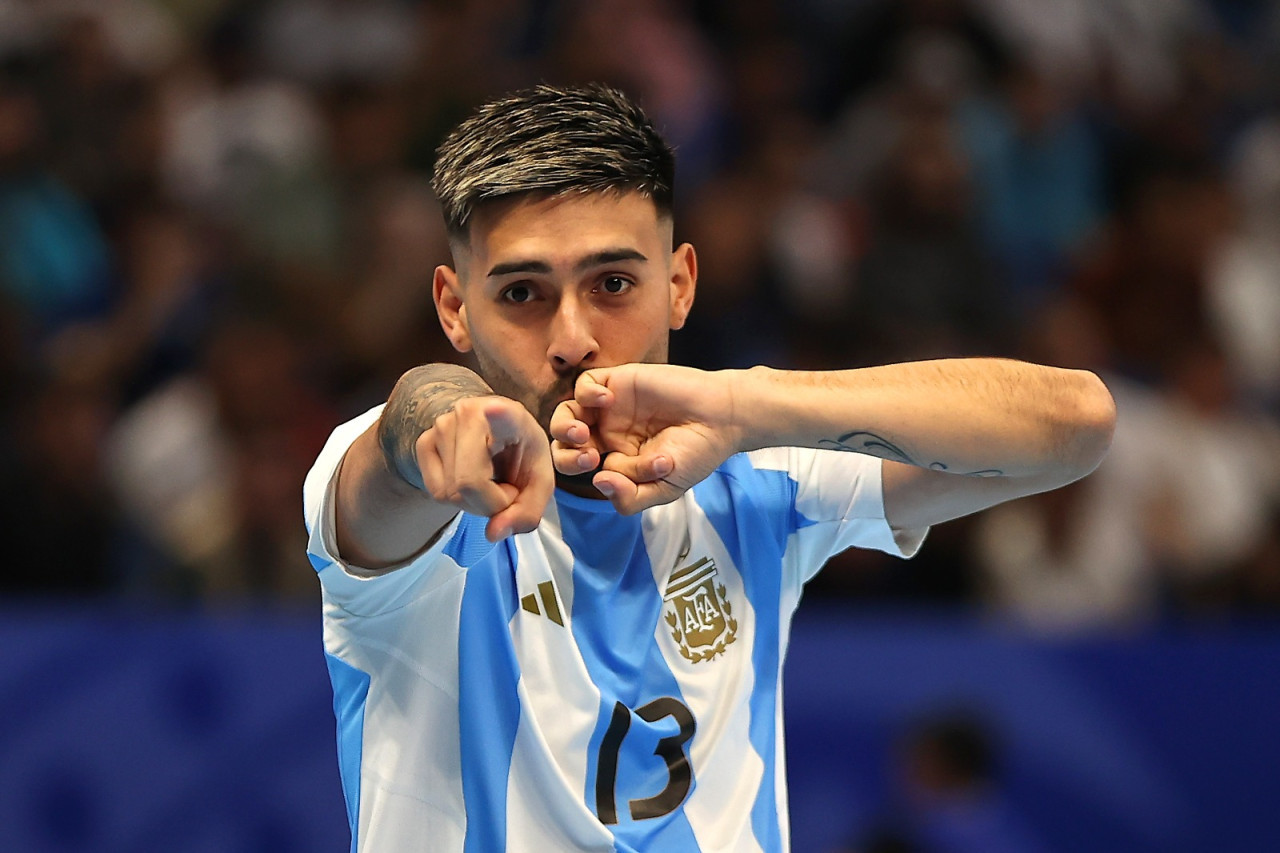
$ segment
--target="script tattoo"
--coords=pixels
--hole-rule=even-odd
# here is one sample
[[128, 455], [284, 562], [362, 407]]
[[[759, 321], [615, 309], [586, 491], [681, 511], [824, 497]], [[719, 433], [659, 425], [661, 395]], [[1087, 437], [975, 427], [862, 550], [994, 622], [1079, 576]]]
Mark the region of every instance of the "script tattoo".
[[896, 444], [883, 437], [867, 431], [856, 430], [844, 434], [835, 439], [823, 439], [818, 442], [821, 448], [845, 452], [856, 452], [936, 471], [956, 473], [962, 476], [979, 477], [993, 477], [1004, 476], [1000, 469], [986, 469], [969, 472], [952, 472], [948, 465], [940, 461], [936, 461], [926, 464], [918, 461]]
[[393, 390], [379, 422], [378, 435], [379, 444], [388, 463], [406, 482], [418, 489], [424, 488], [416, 456], [415, 448], [418, 437], [433, 425], [436, 419], [452, 409], [458, 400], [467, 397], [491, 395], [492, 391], [475, 373], [463, 367], [449, 364], [433, 364], [413, 368], [402, 376]]

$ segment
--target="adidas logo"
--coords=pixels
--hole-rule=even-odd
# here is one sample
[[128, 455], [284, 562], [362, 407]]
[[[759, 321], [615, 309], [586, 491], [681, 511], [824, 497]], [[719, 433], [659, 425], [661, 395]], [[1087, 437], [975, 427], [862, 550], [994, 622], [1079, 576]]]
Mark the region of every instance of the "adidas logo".
[[[550, 581], [545, 581], [538, 584], [537, 595], [531, 593], [521, 598], [521, 609], [536, 615], [543, 615], [544, 609], [546, 617], [556, 624], [564, 627], [564, 622], [556, 598], [554, 583]], [[539, 597], [543, 608], [539, 609]]]

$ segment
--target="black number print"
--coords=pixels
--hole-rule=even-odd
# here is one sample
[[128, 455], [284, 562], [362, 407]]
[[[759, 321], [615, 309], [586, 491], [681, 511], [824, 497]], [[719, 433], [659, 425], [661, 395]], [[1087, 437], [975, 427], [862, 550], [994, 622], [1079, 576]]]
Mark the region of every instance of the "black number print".
[[[674, 718], [679, 727], [678, 733], [660, 739], [653, 753], [665, 762], [668, 772], [668, 784], [654, 797], [629, 800], [631, 819], [638, 820], [657, 818], [674, 811], [686, 798], [692, 783], [692, 771], [684, 746], [696, 733], [696, 721], [692, 713], [683, 703], [672, 697], [660, 697], [635, 710], [636, 715], [647, 722], [654, 722], [668, 716]], [[596, 794], [597, 814], [602, 823], [609, 825], [618, 823], [615, 791], [620, 750], [631, 723], [631, 711], [619, 701], [614, 708], [609, 726], [601, 742], [597, 759]]]

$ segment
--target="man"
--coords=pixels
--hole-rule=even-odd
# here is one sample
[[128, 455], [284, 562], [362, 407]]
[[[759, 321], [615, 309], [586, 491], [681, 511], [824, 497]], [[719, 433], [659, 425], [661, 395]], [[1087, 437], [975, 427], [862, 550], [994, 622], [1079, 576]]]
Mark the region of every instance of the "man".
[[790, 620], [803, 588], [828, 556], [855, 544], [909, 557], [929, 525], [1080, 478], [1098, 465], [1110, 440], [1115, 411], [1105, 387], [1091, 374], [996, 360], [944, 361], [825, 373], [792, 373], [770, 370], [705, 372], [665, 364], [668, 330], [681, 327], [692, 305], [697, 273], [694, 248], [672, 243], [672, 154], [640, 110], [615, 90], [538, 88], [486, 105], [456, 129], [439, 150], [433, 184], [444, 208], [455, 266], [436, 268], [432, 291], [444, 331], [458, 351], [474, 355], [477, 371], [438, 363], [409, 370], [384, 405], [337, 429], [305, 483], [309, 550], [323, 586], [326, 646], [339, 722], [340, 764], [355, 850], [784, 850], [788, 842], [779, 680]]

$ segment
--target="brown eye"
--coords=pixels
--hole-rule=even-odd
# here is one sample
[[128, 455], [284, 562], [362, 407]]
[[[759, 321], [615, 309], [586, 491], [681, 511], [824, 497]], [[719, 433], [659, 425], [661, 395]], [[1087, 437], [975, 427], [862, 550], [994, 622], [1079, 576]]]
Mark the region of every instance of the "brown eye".
[[532, 290], [528, 286], [518, 284], [505, 289], [501, 294], [501, 300], [515, 304], [521, 304], [526, 303], [532, 300], [534, 295]]
[[609, 276], [603, 280], [600, 289], [609, 294], [614, 295], [619, 295], [629, 291], [634, 285], [634, 283], [620, 276]]

